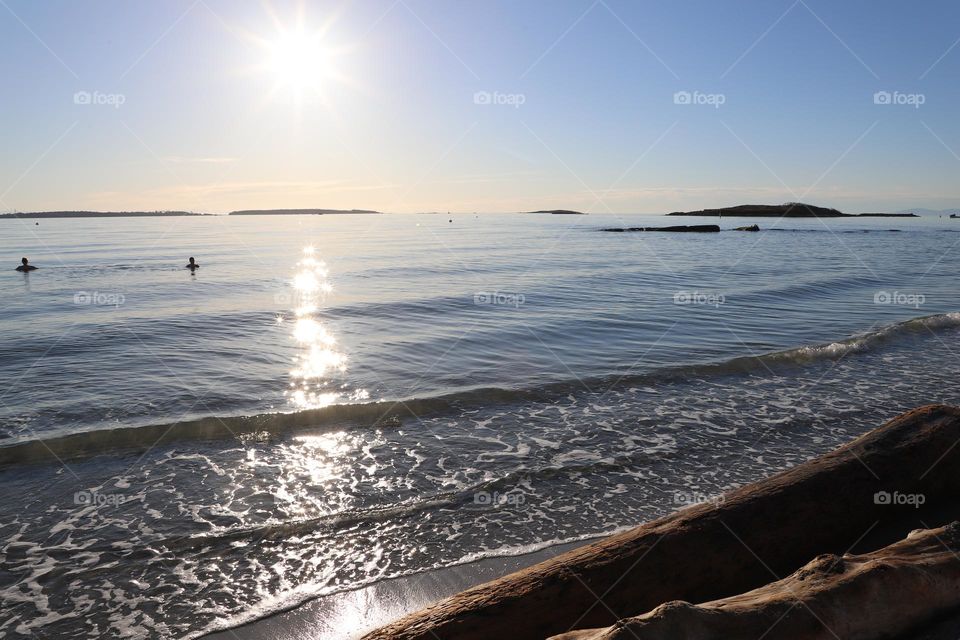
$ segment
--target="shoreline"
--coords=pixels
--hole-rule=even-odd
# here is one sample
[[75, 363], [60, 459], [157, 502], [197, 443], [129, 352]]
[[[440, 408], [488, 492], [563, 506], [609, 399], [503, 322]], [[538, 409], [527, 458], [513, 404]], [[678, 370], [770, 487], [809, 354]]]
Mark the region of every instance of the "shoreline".
[[[950, 455], [960, 433], [960, 407], [929, 404], [907, 412], [833, 450], [794, 467], [726, 493], [722, 500], [694, 505], [618, 533], [554, 545], [516, 556], [498, 556], [379, 581], [360, 588], [311, 599], [253, 621], [200, 636], [215, 640], [291, 640], [308, 636], [314, 640], [473, 640], [501, 636], [519, 640], [628, 640], [627, 632], [656, 640], [698, 629], [728, 637], [769, 626], [772, 617], [786, 640], [815, 637], [829, 627], [814, 610], [861, 639], [887, 637], [899, 640], [950, 640], [960, 628], [960, 511], [955, 500], [960, 482], [950, 471], [960, 460], [960, 450]], [[788, 615], [800, 599], [811, 615]]]
[[592, 536], [581, 540], [554, 544], [523, 554], [490, 557], [392, 578], [383, 579], [362, 587], [312, 598], [253, 620], [195, 637], [205, 640], [291, 640], [308, 637], [312, 640], [356, 640], [380, 627], [463, 591], [484, 583], [527, 568], [603, 539], [608, 536]]
[[[960, 478], [951, 471], [960, 463], [960, 451], [954, 450], [960, 435], [960, 407], [928, 404], [902, 414], [826, 454], [725, 494], [722, 501], [690, 507], [474, 588], [395, 621], [363, 637], [367, 640], [474, 640], [505, 636], [517, 640], [621, 640], [641, 629], [645, 637], [737, 637], [738, 632], [759, 624], [786, 600], [794, 603], [774, 622], [782, 639], [827, 638], [830, 628], [810, 607], [815, 607], [848, 636], [864, 639], [901, 636], [925, 628], [937, 620], [955, 618], [960, 606], [960, 519], [956, 498], [960, 491]], [[896, 570], [911, 580], [912, 588], [901, 589], [888, 576]], [[804, 608], [794, 612], [797, 584], [804, 586]], [[877, 615], [858, 616], [866, 608]], [[843, 597], [842, 605], [828, 604]]]

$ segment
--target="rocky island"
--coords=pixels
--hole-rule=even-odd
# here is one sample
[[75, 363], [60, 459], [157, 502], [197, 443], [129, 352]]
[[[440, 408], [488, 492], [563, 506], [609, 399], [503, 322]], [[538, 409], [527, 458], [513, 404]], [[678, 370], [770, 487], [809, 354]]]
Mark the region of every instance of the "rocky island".
[[836, 209], [796, 202], [791, 202], [778, 205], [760, 205], [748, 204], [722, 208], [706, 209], [695, 211], [669, 213], [668, 216], [753, 217], [821, 218], [866, 217], [919, 217], [913, 213], [865, 213], [853, 214], [843, 213]]
[[556, 210], [542, 210], [526, 212], [526, 213], [537, 214], [567, 215], [588, 215], [582, 212], [571, 210], [558, 209]]

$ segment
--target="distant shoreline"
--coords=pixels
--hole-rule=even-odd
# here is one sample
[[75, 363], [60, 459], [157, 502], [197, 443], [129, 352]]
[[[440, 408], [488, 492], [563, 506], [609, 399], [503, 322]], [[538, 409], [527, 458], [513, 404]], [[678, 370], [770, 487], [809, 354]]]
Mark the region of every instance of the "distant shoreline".
[[323, 215], [346, 214], [381, 214], [377, 211], [357, 209], [349, 210], [327, 209], [268, 209], [264, 210], [243, 210], [233, 211], [226, 214], [202, 213], [183, 211], [61, 211], [23, 212], [0, 214], [0, 218], [27, 219], [87, 218], [152, 217], [211, 217], [223, 215]]
[[[268, 209], [238, 210], [225, 213], [201, 213], [186, 211], [91, 211], [79, 210], [0, 213], [0, 219], [54, 219], [180, 217], [260, 216], [297, 215], [385, 215], [381, 211], [362, 209], [329, 209], [307, 208], [303, 209]], [[780, 205], [742, 205], [720, 208], [711, 208], [693, 211], [677, 211], [665, 214], [666, 216], [721, 217], [830, 218], [850, 218], [863, 217], [886, 218], [921, 218], [917, 213], [844, 213], [836, 209], [800, 203], [787, 203]], [[585, 216], [589, 214], [575, 210], [557, 209], [518, 212], [522, 215], [540, 214], [545, 215], [572, 215]], [[417, 212], [421, 214], [439, 214], [443, 212]]]
[[0, 218], [24, 219], [83, 218], [114, 217], [189, 217], [210, 216], [217, 215], [182, 211], [155, 211], [151, 212], [143, 211], [117, 212], [83, 211], [47, 211], [45, 212], [23, 212], [0, 214]]

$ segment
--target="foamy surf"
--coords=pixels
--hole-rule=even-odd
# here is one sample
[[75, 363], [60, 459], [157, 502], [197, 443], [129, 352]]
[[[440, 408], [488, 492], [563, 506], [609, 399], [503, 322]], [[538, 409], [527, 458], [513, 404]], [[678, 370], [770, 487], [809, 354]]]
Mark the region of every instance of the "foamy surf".
[[[136, 456], [103, 456], [68, 461], [69, 470], [52, 464], [6, 469], [11, 495], [31, 496], [42, 485], [42, 497], [0, 504], [0, 521], [8, 523], [4, 555], [18, 582], [0, 587], [0, 598], [17, 605], [0, 616], [0, 623], [13, 628], [34, 619], [48, 620], [36, 631], [70, 637], [81, 614], [94, 635], [121, 635], [136, 627], [148, 636], [195, 637], [296, 607], [308, 600], [477, 560], [500, 557], [608, 533], [717, 496], [731, 488], [793, 465], [847, 440], [906, 407], [931, 401], [956, 402], [949, 347], [959, 324], [956, 313], [902, 323], [804, 351], [767, 353], [764, 367], [749, 358], [634, 377], [592, 390], [559, 386], [522, 390], [473, 390], [471, 404], [457, 393], [418, 417], [370, 429], [385, 407], [377, 402], [369, 424], [333, 422], [320, 429], [302, 411], [289, 417], [297, 422], [259, 436], [161, 444]], [[79, 562], [67, 577], [50, 572], [61, 553]], [[60, 594], [42, 610], [34, 605], [50, 593]], [[370, 411], [369, 403], [358, 409], [333, 407], [320, 411]]]

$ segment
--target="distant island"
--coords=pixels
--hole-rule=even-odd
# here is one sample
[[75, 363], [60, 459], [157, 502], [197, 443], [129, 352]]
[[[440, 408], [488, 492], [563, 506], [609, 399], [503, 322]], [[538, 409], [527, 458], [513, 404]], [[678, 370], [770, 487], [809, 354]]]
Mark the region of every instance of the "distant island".
[[721, 216], [738, 217], [775, 217], [798, 218], [829, 218], [852, 217], [920, 217], [913, 213], [867, 213], [851, 214], [843, 213], [836, 209], [795, 202], [776, 205], [757, 205], [749, 204], [723, 208], [709, 209], [687, 212], [673, 212], [666, 215], [671, 216], [708, 216], [717, 217]]
[[264, 210], [242, 210], [230, 212], [228, 215], [322, 215], [345, 214], [380, 214], [381, 212], [372, 210], [354, 209], [348, 210], [326, 209], [268, 209]]
[[45, 211], [41, 212], [20, 212], [0, 214], [0, 218], [17, 218], [26, 219], [57, 218], [88, 218], [111, 217], [164, 217], [187, 216], [202, 216], [211, 214], [196, 213], [183, 211], [124, 211], [120, 212], [102, 211]]
[[588, 215], [580, 211], [557, 209], [559, 210], [543, 210], [526, 212], [524, 213], [537, 214], [567, 215]]
[[960, 209], [955, 208], [951, 209], [944, 209], [938, 210], [926, 208], [915, 208], [909, 210], [901, 211], [901, 213], [914, 213], [920, 216], [957, 217], [960, 215]]

